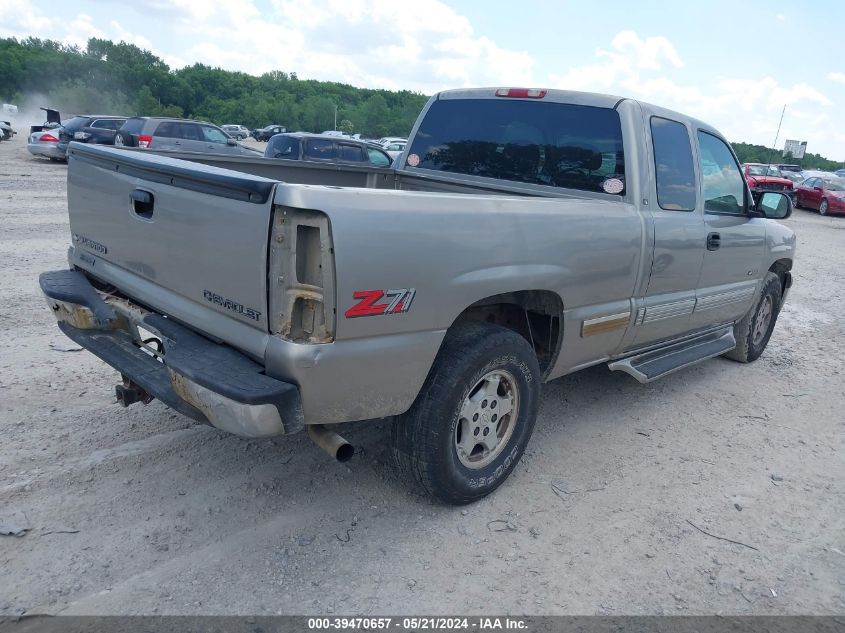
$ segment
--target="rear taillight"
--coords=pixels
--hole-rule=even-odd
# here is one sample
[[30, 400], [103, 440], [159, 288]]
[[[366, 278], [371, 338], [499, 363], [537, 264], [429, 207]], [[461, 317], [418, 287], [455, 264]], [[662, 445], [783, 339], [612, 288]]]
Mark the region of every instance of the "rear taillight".
[[522, 98], [537, 98], [537, 99], [545, 97], [547, 90], [543, 89], [517, 88], [499, 88], [495, 94], [499, 97]]
[[143, 148], [147, 148], [151, 147], [152, 142], [153, 138], [151, 135], [138, 135], [138, 147]]
[[49, 134], [45, 134], [41, 135], [40, 140], [42, 142], [59, 142], [59, 139], [53, 135], [48, 133]]

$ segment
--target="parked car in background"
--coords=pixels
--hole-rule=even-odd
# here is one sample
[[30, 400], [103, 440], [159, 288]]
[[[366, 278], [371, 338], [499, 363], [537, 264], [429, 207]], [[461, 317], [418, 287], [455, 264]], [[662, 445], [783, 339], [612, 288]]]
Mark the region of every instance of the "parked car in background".
[[392, 162], [392, 158], [380, 146], [346, 137], [331, 136], [298, 132], [279, 134], [272, 137], [268, 143], [264, 154], [265, 158], [368, 164], [380, 166], [389, 166]]
[[61, 161], [65, 160], [66, 156], [65, 150], [59, 147], [59, 133], [55, 130], [42, 130], [31, 133], [28, 140], [27, 149], [32, 155], [46, 157], [53, 161]]
[[771, 165], [752, 163], [743, 164], [743, 172], [748, 185], [751, 190], [755, 200], [765, 191], [783, 191], [789, 194], [793, 191], [794, 186], [792, 181], [786, 178], [782, 177], [779, 171], [775, 166]]
[[839, 169], [841, 170], [836, 170], [834, 173], [839, 177], [845, 178], [845, 169]]
[[243, 140], [249, 137], [251, 133], [249, 129], [242, 125], [227, 124], [221, 126], [221, 129], [234, 138], [238, 140]]
[[792, 181], [793, 185], [793, 188], [798, 184], [806, 180], [804, 173], [802, 172], [791, 171], [787, 170], [788, 171], [781, 171], [780, 173], [782, 177]]
[[383, 146], [383, 147], [392, 143], [407, 143], [407, 138], [403, 137], [383, 137], [378, 139], [377, 143]]
[[61, 125], [61, 116], [59, 111], [54, 109], [41, 107], [40, 109], [45, 111], [46, 115], [46, 119], [43, 125], [30, 126], [30, 134], [46, 130], [54, 129]]
[[12, 127], [10, 121], [0, 121], [0, 141], [5, 140], [10, 140], [14, 135], [16, 133]]
[[796, 189], [796, 206], [804, 208], [817, 209], [821, 215], [836, 214], [845, 214], [845, 178], [831, 177], [811, 177], [800, 184]]
[[385, 152], [393, 159], [400, 155], [405, 149], [406, 143], [401, 141], [397, 141], [382, 146]]
[[59, 147], [66, 155], [68, 143], [72, 141], [95, 144], [113, 145], [116, 133], [128, 118], [124, 116], [94, 115], [77, 115], [63, 123], [56, 131], [59, 137]]
[[252, 135], [255, 140], [262, 141], [268, 141], [273, 136], [277, 134], [284, 133], [288, 131], [285, 126], [277, 125], [269, 125], [264, 128], [253, 130]]
[[218, 127], [208, 122], [160, 117], [132, 117], [125, 122], [117, 132], [114, 139], [114, 145], [119, 146], [134, 147], [173, 151], [205, 153], [218, 153], [255, 156], [261, 154], [256, 150], [242, 146]]

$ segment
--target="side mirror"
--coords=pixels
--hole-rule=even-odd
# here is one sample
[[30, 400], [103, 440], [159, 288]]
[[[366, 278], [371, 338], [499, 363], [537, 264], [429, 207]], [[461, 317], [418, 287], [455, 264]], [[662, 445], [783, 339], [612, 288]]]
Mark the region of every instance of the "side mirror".
[[236, 139], [230, 138], [228, 138], [226, 142], [228, 146], [237, 146], [238, 143], [237, 143]]
[[761, 216], [770, 219], [783, 219], [787, 218], [791, 215], [793, 208], [792, 198], [786, 194], [778, 192], [764, 192], [760, 197], [754, 207], [754, 211]]

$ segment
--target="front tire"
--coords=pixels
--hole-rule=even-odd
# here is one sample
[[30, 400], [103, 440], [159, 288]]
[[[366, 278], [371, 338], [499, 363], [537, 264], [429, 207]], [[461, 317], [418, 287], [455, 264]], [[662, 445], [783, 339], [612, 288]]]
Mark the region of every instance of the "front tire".
[[822, 216], [826, 216], [828, 212], [828, 201], [823, 199], [820, 204], [819, 209], [819, 214]]
[[777, 275], [771, 272], [767, 272], [760, 297], [753, 307], [734, 327], [734, 333], [737, 343], [736, 348], [723, 356], [744, 363], [749, 363], [757, 360], [766, 348], [774, 328], [781, 307], [782, 291], [781, 280]]
[[455, 324], [449, 331], [423, 387], [408, 412], [398, 417], [392, 428], [392, 447], [397, 466], [417, 481], [425, 491], [443, 503], [458, 505], [473, 502], [491, 493], [507, 478], [521, 458], [533, 430], [539, 402], [540, 370], [534, 350], [523, 337], [503, 327], [477, 322]]
[[114, 141], [114, 146], [119, 147], [123, 147], [129, 145], [126, 140], [125, 136], [119, 132], [115, 134]]

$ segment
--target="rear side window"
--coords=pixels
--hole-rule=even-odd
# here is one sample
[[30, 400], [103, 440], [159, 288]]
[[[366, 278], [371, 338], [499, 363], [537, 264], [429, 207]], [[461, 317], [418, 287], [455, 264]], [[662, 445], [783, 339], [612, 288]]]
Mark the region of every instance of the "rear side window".
[[340, 160], [345, 161], [363, 162], [364, 158], [362, 148], [359, 146], [347, 144], [339, 144], [338, 148], [339, 150], [339, 156]]
[[694, 166], [690, 141], [686, 126], [681, 123], [660, 117], [651, 117], [651, 126], [654, 155], [658, 202], [661, 209], [672, 210], [691, 211], [695, 209], [696, 197]]
[[91, 120], [87, 117], [73, 117], [73, 118], [63, 123], [62, 126], [67, 132], [74, 132], [81, 129], [83, 127], [88, 126]]
[[619, 194], [624, 192], [625, 181], [623, 144], [619, 115], [614, 109], [547, 102], [506, 99], [446, 99], [433, 102], [414, 139], [406, 160], [407, 167], [479, 176], [533, 184]]
[[138, 134], [142, 131], [145, 121], [144, 119], [138, 118], [129, 118], [123, 125], [120, 129], [126, 132], [133, 134]]
[[178, 124], [174, 122], [161, 122], [157, 128], [156, 127], [155, 136], [169, 138], [180, 138], [178, 128]]
[[336, 154], [334, 142], [328, 139], [311, 138], [306, 140], [304, 154], [306, 159], [313, 160], [332, 160], [336, 159]]

